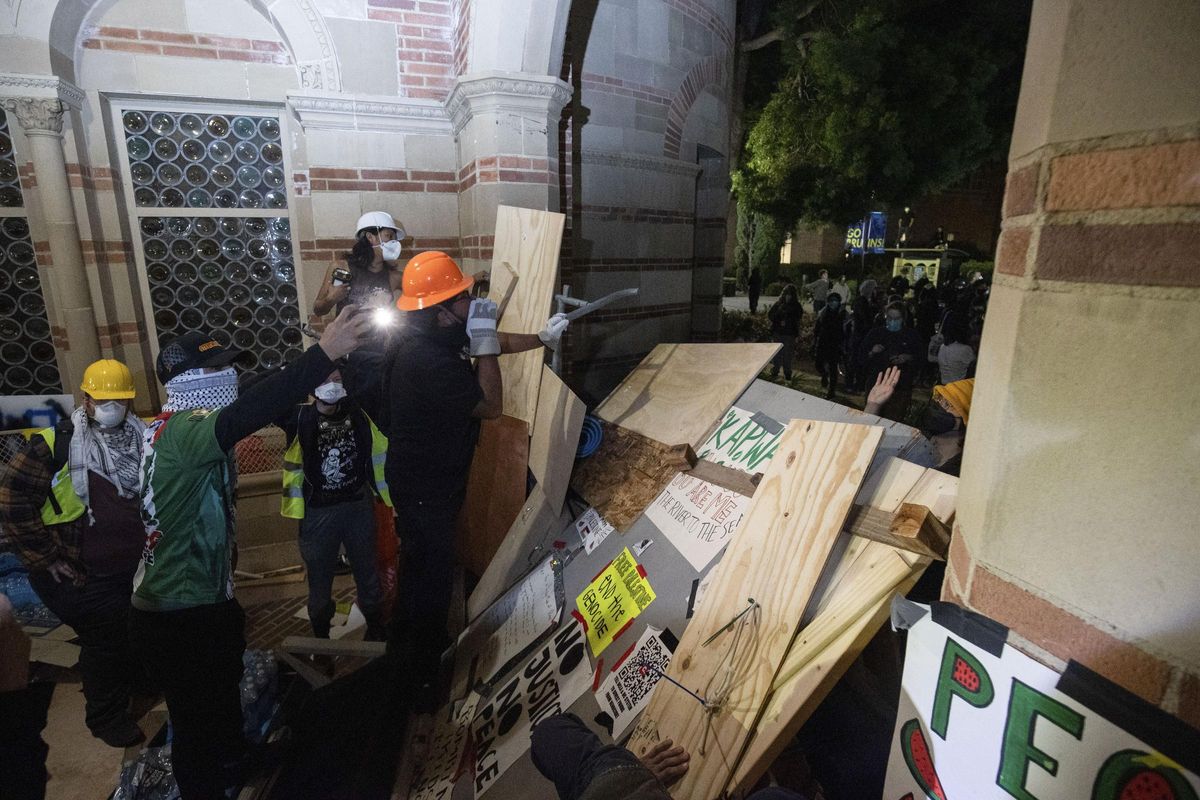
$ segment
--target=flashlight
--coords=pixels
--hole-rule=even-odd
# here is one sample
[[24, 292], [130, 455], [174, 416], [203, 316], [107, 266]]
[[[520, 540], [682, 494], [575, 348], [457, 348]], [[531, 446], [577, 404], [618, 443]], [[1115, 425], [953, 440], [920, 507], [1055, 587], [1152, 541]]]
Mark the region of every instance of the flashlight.
[[371, 312], [372, 316], [372, 323], [378, 327], [389, 327], [396, 322], [396, 312], [390, 308], [384, 307], [378, 307]]

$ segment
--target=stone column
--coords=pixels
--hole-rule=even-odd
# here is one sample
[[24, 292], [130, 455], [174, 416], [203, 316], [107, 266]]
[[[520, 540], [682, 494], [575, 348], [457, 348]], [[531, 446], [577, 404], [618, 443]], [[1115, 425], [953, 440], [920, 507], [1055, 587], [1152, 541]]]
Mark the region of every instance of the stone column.
[[1009, 625], [1019, 646], [1055, 668], [1072, 658], [1195, 726], [1200, 724], [1200, 549], [1196, 545], [1196, 489], [1200, 484], [1200, 417], [1196, 413], [1200, 299], [1200, 64], [1193, 33], [1200, 28], [1200, 6], [1186, 0], [1148, 0], [1135, 6], [1114, 0], [1035, 0], [1011, 150], [995, 279], [979, 356], [944, 596]]
[[502, 204], [558, 211], [559, 202], [557, 153], [559, 118], [572, 93], [567, 83], [549, 76], [495, 71], [459, 77], [446, 103], [457, 141], [460, 221], [465, 271], [472, 272], [490, 267], [497, 206]]
[[42, 264], [43, 274], [50, 276], [54, 303], [51, 321], [61, 325], [55, 336], [65, 392], [71, 392], [78, 384], [87, 365], [101, 357], [96, 323], [67, 174], [62, 137], [64, 105], [60, 98], [12, 97], [3, 100], [4, 108], [14, 115], [28, 142], [28, 156], [33, 165], [37, 180], [36, 198], [41, 214], [41, 225], [49, 244], [50, 265]]

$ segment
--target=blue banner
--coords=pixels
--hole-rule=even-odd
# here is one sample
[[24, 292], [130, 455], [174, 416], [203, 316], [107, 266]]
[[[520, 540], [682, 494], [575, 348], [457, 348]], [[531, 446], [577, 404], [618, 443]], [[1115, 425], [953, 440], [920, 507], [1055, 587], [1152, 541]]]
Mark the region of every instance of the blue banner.
[[868, 218], [850, 224], [847, 230], [845, 244], [846, 248], [854, 255], [861, 255], [864, 251], [875, 254], [882, 254], [885, 250], [887, 222], [887, 213], [876, 211], [870, 213]]

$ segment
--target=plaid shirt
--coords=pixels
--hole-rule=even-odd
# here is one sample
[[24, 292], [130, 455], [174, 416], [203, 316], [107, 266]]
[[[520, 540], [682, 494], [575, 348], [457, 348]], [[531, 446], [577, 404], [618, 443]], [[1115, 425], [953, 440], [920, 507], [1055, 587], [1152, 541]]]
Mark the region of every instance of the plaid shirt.
[[80, 558], [80, 540], [88, 518], [86, 514], [72, 522], [48, 526], [41, 520], [41, 510], [49, 495], [53, 476], [53, 454], [42, 436], [34, 436], [26, 447], [11, 460], [0, 481], [0, 546], [16, 553], [31, 571], [47, 568], [57, 561], [63, 560], [74, 569], [82, 581], [85, 570]]

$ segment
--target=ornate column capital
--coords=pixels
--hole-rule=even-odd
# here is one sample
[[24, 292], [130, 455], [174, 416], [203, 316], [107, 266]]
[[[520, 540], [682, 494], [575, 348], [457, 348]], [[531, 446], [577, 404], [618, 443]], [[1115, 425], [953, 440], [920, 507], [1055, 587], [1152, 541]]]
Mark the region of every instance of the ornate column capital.
[[456, 135], [472, 117], [480, 113], [503, 113], [544, 118], [556, 120], [572, 95], [571, 87], [560, 79], [544, 75], [493, 71], [460, 76], [445, 102]]
[[61, 136], [63, 127], [63, 115], [65, 107], [61, 100], [54, 98], [36, 98], [18, 97], [1, 99], [4, 109], [15, 115], [20, 126], [26, 135], [42, 135]]

